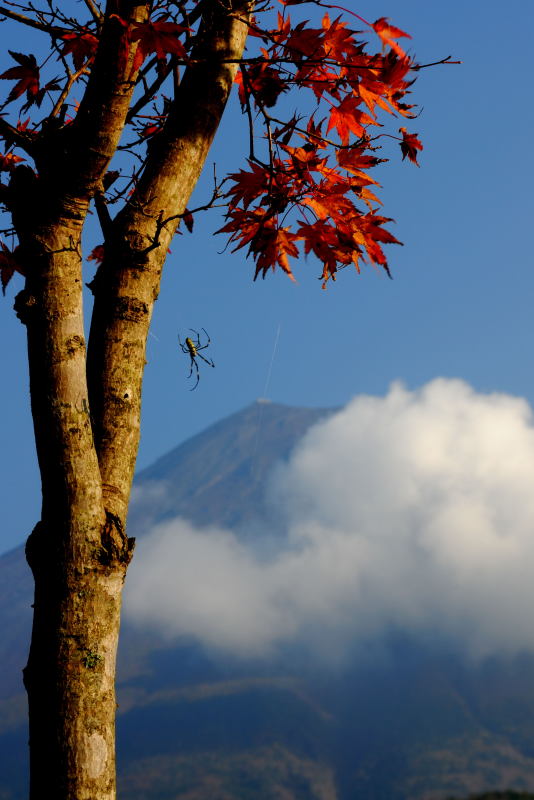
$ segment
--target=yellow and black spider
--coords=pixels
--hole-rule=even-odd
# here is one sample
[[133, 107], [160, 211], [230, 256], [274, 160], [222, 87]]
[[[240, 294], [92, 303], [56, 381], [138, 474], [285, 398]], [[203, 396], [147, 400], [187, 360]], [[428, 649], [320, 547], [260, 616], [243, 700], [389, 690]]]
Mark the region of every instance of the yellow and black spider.
[[194, 367], [196, 370], [196, 382], [190, 391], [193, 391], [197, 386], [199, 382], [199, 367], [196, 359], [199, 357], [207, 364], [212, 367], [215, 367], [214, 361], [202, 355], [201, 350], [205, 350], [210, 344], [210, 338], [205, 328], [202, 328], [207, 338], [206, 344], [201, 344], [199, 333], [193, 329], [189, 329], [196, 334], [196, 339], [187, 336], [183, 344], [178, 334], [178, 341], [182, 351], [185, 354], [189, 354], [191, 361], [190, 371], [188, 378], [192, 376]]

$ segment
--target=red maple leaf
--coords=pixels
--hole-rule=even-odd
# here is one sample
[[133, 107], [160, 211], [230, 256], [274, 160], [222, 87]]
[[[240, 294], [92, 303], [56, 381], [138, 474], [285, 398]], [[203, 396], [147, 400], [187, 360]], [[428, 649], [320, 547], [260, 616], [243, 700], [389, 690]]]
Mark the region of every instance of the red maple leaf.
[[338, 163], [341, 167], [357, 177], [359, 185], [373, 184], [379, 186], [380, 184], [363, 171], [375, 166], [386, 161], [388, 159], [380, 159], [373, 156], [365, 155], [363, 148], [351, 148], [353, 149], [339, 150], [336, 155]]
[[291, 279], [295, 280], [289, 264], [288, 256], [298, 256], [298, 249], [294, 242], [300, 238], [297, 234], [292, 233], [288, 227], [278, 226], [277, 217], [264, 209], [256, 209], [249, 211], [237, 208], [230, 208], [228, 213], [229, 221], [218, 233], [230, 233], [230, 241], [240, 240], [232, 252], [234, 252], [249, 244], [247, 255], [252, 255], [256, 263], [254, 281], [261, 272], [264, 279], [269, 269], [274, 270], [278, 264]]
[[234, 185], [230, 189], [227, 194], [232, 197], [232, 204], [236, 205], [242, 203], [246, 210], [252, 201], [267, 191], [269, 186], [269, 172], [266, 167], [250, 162], [250, 170], [241, 170], [237, 173], [230, 174], [229, 178], [234, 181]]
[[93, 249], [87, 258], [88, 261], [94, 261], [98, 264], [101, 264], [104, 258], [105, 253], [103, 243], [93, 248]]
[[61, 55], [65, 56], [71, 53], [75, 69], [80, 70], [86, 61], [92, 60], [95, 56], [98, 45], [98, 38], [89, 32], [82, 33], [70, 32], [64, 34], [60, 37], [65, 43], [61, 51]]
[[377, 124], [370, 116], [358, 108], [361, 99], [349, 95], [345, 97], [338, 107], [333, 106], [331, 110], [327, 131], [335, 127], [344, 146], [348, 144], [351, 132], [361, 139], [365, 134], [365, 129], [363, 125]]
[[139, 44], [132, 65], [132, 73], [136, 72], [149, 54], [155, 53], [159, 63], [166, 61], [167, 54], [173, 54], [184, 60], [187, 56], [186, 51], [178, 36], [189, 29], [185, 27], [171, 22], [161, 21], [133, 23], [130, 32], [130, 40]]
[[[238, 85], [239, 97], [242, 107], [246, 106], [247, 98], [247, 94], [251, 93], [256, 100], [262, 105], [269, 108], [275, 105], [280, 94], [288, 90], [288, 85], [281, 77], [278, 71], [267, 65], [267, 63], [260, 64], [254, 64], [248, 67], [245, 78], [244, 78], [241, 70], [236, 74], [235, 81]], [[269, 54], [262, 50], [268, 60]]]
[[191, 233], [193, 232], [194, 222], [194, 217], [192, 213], [186, 208], [183, 214], [182, 218], [187, 229]]
[[142, 138], [149, 138], [153, 136], [162, 131], [162, 124], [156, 122], [154, 123], [148, 123], [141, 129], [139, 133]]
[[396, 91], [405, 89], [409, 84], [404, 79], [412, 67], [413, 63], [409, 57], [405, 55], [400, 57], [394, 52], [390, 50], [382, 59], [380, 74], [378, 76], [381, 82], [390, 88], [390, 91]]
[[271, 221], [263, 227], [256, 238], [251, 243], [250, 252], [256, 256], [256, 268], [254, 281], [261, 272], [264, 279], [269, 269], [274, 269], [277, 263], [292, 280], [296, 281], [289, 264], [288, 255], [298, 256], [298, 249], [293, 242], [298, 239], [297, 235], [292, 233], [288, 228], [279, 228]]
[[323, 46], [324, 34], [324, 30], [310, 28], [307, 23], [301, 22], [291, 29], [284, 46], [288, 51], [292, 51], [297, 61], [299, 57], [306, 56], [315, 60], [319, 60], [324, 57], [324, 50]]
[[17, 247], [14, 251], [10, 251], [8, 247], [2, 242], [0, 242], [0, 279], [4, 296], [6, 288], [14, 273], [17, 272], [24, 275], [24, 272], [16, 256]]
[[20, 66], [11, 68], [0, 75], [0, 79], [18, 80], [8, 96], [6, 104], [18, 98], [25, 92], [26, 94], [26, 103], [21, 107], [21, 111], [27, 111], [31, 105], [35, 104], [40, 106], [46, 93], [59, 88], [59, 84], [55, 78], [48, 82], [44, 87], [40, 88], [40, 78], [39, 69], [34, 54], [27, 55], [10, 51], [10, 55], [18, 62]]
[[280, 145], [291, 156], [291, 164], [295, 173], [295, 177], [301, 180], [311, 181], [310, 171], [315, 171], [323, 173], [329, 169], [327, 166], [327, 158], [320, 157], [317, 152], [318, 146], [309, 144], [302, 147], [292, 147], [288, 145]]
[[395, 40], [402, 37], [411, 38], [411, 36], [397, 27], [390, 25], [387, 18], [381, 17], [371, 24], [373, 28], [384, 44], [390, 47], [401, 58], [405, 57], [406, 55], [404, 51]]
[[342, 60], [347, 55], [353, 55], [355, 51], [355, 41], [353, 32], [347, 28], [346, 23], [341, 22], [339, 17], [332, 22], [327, 12], [322, 19], [322, 26], [325, 32], [324, 43], [323, 45], [326, 56], [334, 60]]
[[423, 151], [423, 146], [421, 142], [417, 137], [417, 134], [410, 134], [404, 126], [399, 129], [403, 136], [403, 140], [399, 143], [401, 148], [403, 161], [407, 157], [414, 163], [419, 166], [417, 159], [417, 151]]
[[0, 75], [0, 79], [17, 80], [17, 82], [10, 92], [6, 101], [8, 103], [16, 99], [26, 92], [27, 100], [27, 105], [31, 105], [35, 100], [40, 88], [40, 80], [39, 69], [34, 54], [27, 55], [9, 50], [10, 55], [20, 66], [11, 68]]
[[371, 262], [375, 263], [383, 267], [386, 271], [389, 276], [390, 274], [386, 257], [379, 243], [398, 244], [402, 244], [388, 231], [382, 227], [385, 223], [393, 221], [391, 219], [370, 213], [358, 217], [354, 222], [352, 233], [356, 242], [364, 246]]
[[322, 276], [325, 281], [322, 288], [325, 288], [326, 280], [331, 276], [335, 281], [335, 274], [338, 270], [339, 262], [336, 251], [336, 246], [339, 245], [339, 233], [336, 227], [331, 224], [326, 220], [318, 219], [313, 224], [303, 223], [302, 222], [297, 232], [303, 241], [306, 255], [312, 252], [323, 264], [323, 272]]
[[12, 153], [8, 153], [6, 154], [0, 154], [0, 171], [12, 172], [17, 164], [18, 163], [26, 160]]
[[358, 82], [357, 91], [360, 96], [373, 115], [375, 114], [375, 106], [377, 105], [385, 111], [389, 113], [394, 113], [393, 110], [384, 98], [384, 86], [377, 81], [373, 81], [366, 77]]
[[301, 202], [313, 209], [319, 219], [330, 219], [336, 222], [340, 222], [345, 215], [351, 215], [354, 211], [354, 206], [351, 200], [345, 196], [351, 190], [351, 183], [343, 180], [336, 183], [332, 183], [324, 181], [316, 187], [311, 195], [303, 198]]
[[371, 212], [377, 209], [375, 207], [382, 205], [382, 201], [368, 188], [364, 186], [358, 185], [353, 185], [353, 190], [356, 195], [361, 199], [362, 199]]

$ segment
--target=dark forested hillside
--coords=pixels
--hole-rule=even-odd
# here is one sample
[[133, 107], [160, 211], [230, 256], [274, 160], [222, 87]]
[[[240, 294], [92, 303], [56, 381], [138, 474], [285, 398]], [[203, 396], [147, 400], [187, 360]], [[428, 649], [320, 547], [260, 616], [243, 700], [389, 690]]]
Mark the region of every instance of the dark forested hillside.
[[[467, 800], [534, 800], [534, 795], [526, 792], [506, 791], [501, 792], [492, 792], [475, 795], [471, 795]], [[452, 798], [449, 800], [456, 800]]]

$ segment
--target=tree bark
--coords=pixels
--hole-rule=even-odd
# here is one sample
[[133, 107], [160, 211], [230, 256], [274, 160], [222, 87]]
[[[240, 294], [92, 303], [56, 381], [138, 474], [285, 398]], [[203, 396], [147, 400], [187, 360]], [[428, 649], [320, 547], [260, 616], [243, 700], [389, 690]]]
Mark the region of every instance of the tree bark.
[[30, 735], [30, 798], [114, 798], [114, 677], [120, 603], [120, 592], [131, 549], [119, 522], [106, 513], [88, 406], [85, 370], [85, 348], [81, 302], [80, 216], [76, 215], [37, 231], [25, 241], [26, 252], [32, 246], [32, 257], [25, 290], [17, 297], [17, 312], [27, 326], [32, 408], [43, 489], [42, 518], [27, 542], [27, 557], [35, 579], [34, 618], [30, 654], [24, 677], [29, 699]]
[[30, 798], [114, 798], [115, 792], [114, 737], [114, 681], [121, 589], [132, 546], [124, 534], [121, 522], [106, 512], [88, 405], [82, 307], [80, 237], [84, 203], [68, 207], [52, 225], [48, 220], [23, 237], [28, 276], [25, 289], [17, 296], [16, 311], [27, 327], [32, 411], [42, 480], [42, 518], [27, 542], [27, 557], [35, 579], [34, 616], [30, 656], [23, 676], [29, 699], [30, 741]]

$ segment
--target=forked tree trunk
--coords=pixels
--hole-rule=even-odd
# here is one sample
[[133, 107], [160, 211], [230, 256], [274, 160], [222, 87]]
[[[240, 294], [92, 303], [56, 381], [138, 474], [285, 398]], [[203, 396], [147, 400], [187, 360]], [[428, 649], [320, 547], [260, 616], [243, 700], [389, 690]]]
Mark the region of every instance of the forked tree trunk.
[[[110, 82], [105, 73], [116, 58], [118, 29], [111, 13], [107, 21], [109, 40], [101, 68], [97, 63], [79, 114], [81, 128], [60, 149], [35, 154], [41, 164], [39, 181], [26, 166], [15, 170], [11, 184], [13, 221], [20, 240], [19, 258], [26, 271], [26, 285], [16, 298], [16, 312], [27, 328], [32, 410], [43, 495], [42, 518], [27, 541], [27, 558], [35, 579], [34, 619], [29, 660], [23, 676], [29, 699], [30, 733], [30, 800], [113, 800], [115, 796], [115, 667], [122, 587], [134, 544], [126, 535], [126, 518], [139, 438], [142, 381], [148, 329], [168, 245], [197, 180], [227, 102], [248, 29], [238, 14], [248, 14], [251, 3], [235, 0], [234, 5], [208, 1], [193, 63], [187, 70], [165, 130], [150, 146], [146, 166], [133, 199], [105, 231], [105, 259], [93, 284], [95, 299], [88, 355], [85, 346], [82, 301], [81, 232], [91, 196], [97, 192], [123, 126], [133, 86]], [[147, 15], [147, 5], [117, 0], [114, 12], [137, 20]], [[66, 154], [59, 189], [52, 166], [53, 155]]]

